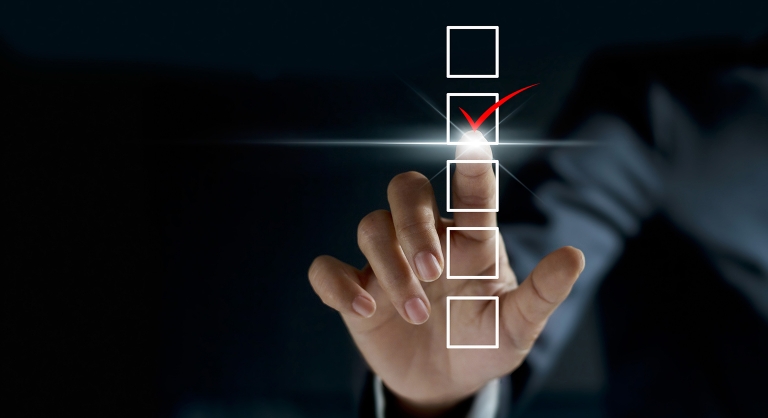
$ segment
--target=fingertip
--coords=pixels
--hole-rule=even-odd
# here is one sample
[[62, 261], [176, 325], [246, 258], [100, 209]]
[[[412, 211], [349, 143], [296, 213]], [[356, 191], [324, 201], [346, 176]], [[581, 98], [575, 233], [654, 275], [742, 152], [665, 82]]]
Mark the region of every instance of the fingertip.
[[322, 255], [315, 258], [314, 258], [307, 271], [307, 274], [309, 278], [313, 277], [314, 273], [318, 267], [318, 264], [327, 256], [323, 255]]
[[431, 251], [421, 251], [414, 258], [414, 262], [419, 277], [422, 281], [429, 282], [437, 280], [442, 273], [442, 268], [438, 259]]
[[578, 256], [578, 263], [577, 261], [579, 275], [584, 270], [586, 262], [584, 253], [579, 249], [575, 247], [571, 246], [566, 247], [572, 251], [576, 253]]
[[405, 302], [404, 306], [404, 310], [407, 316], [406, 320], [407, 320], [413, 324], [418, 325], [425, 323], [429, 318], [430, 314], [427, 306], [422, 299], [418, 297], [414, 297]]
[[583, 272], [586, 265], [586, 261], [584, 253], [581, 250], [577, 249], [581, 255], [581, 267], [579, 273], [581, 273]]
[[373, 299], [361, 294], [359, 295], [353, 300], [352, 305], [353, 310], [359, 315], [364, 318], [370, 318], [375, 313], [376, 309], [376, 305]]
[[[464, 133], [460, 139], [459, 142], [463, 143], [468, 143], [487, 144], [488, 142], [484, 135], [480, 131], [476, 130], [471, 130]], [[461, 145], [467, 145], [463, 144]]]
[[409, 171], [407, 172], [401, 173], [392, 178], [387, 188], [387, 193], [388, 197], [397, 195], [397, 192], [402, 192], [403, 190], [416, 189], [427, 186], [431, 187], [431, 184], [428, 178], [423, 174], [416, 171]]
[[572, 246], [566, 246], [557, 251], [561, 254], [559, 254], [559, 260], [562, 267], [568, 271], [576, 272], [576, 274], [580, 274], [584, 270], [585, 264], [585, 257], [582, 251]]
[[457, 145], [456, 152], [456, 159], [469, 160], [479, 160], [492, 159], [493, 157], [492, 151], [487, 140], [482, 133], [476, 130], [471, 131], [467, 131], [462, 137]]

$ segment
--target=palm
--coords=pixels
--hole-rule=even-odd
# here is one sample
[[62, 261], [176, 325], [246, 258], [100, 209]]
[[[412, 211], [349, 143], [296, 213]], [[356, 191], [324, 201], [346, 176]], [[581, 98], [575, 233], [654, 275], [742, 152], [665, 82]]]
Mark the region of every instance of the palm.
[[[499, 280], [447, 280], [444, 273], [437, 281], [422, 284], [432, 306], [432, 314], [427, 322], [417, 327], [403, 320], [390, 302], [369, 266], [362, 271], [365, 288], [377, 301], [380, 307], [371, 319], [344, 318], [358, 346], [375, 373], [385, 381], [390, 389], [411, 399], [435, 402], [468, 396], [488, 381], [511, 371], [521, 362], [527, 351], [516, 349], [505, 332], [504, 323], [499, 324], [501, 340], [499, 350], [446, 349], [446, 296], [497, 296], [516, 288], [516, 279], [507, 261], [502, 241]], [[452, 333], [467, 341], [482, 341], [494, 336], [496, 323], [494, 302], [463, 304], [453, 302], [452, 307]], [[493, 275], [495, 252], [483, 245], [456, 245], [464, 240], [453, 232], [452, 258], [468, 261], [469, 268], [474, 268], [472, 275]], [[445, 249], [445, 227], [453, 225], [451, 220], [443, 220], [444, 226], [438, 234]]]

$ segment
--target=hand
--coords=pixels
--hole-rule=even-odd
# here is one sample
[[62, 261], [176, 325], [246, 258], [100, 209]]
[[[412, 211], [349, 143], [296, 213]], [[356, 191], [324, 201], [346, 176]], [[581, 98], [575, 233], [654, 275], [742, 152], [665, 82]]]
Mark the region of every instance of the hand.
[[[440, 217], [429, 180], [419, 173], [409, 172], [394, 177], [387, 188], [390, 211], [375, 211], [363, 218], [358, 227], [358, 245], [370, 264], [360, 270], [329, 256], [316, 257], [309, 270], [309, 281], [324, 303], [340, 312], [353, 338], [369, 365], [407, 409], [427, 415], [446, 410], [474, 393], [491, 380], [509, 373], [521, 364], [552, 312], [566, 297], [584, 266], [583, 253], [572, 247], [564, 247], [544, 257], [519, 287], [501, 240], [500, 259], [496, 260], [495, 231], [451, 231], [451, 270], [454, 275], [494, 275], [496, 262], [500, 263], [498, 280], [446, 280], [445, 273], [446, 228], [453, 226], [497, 226], [494, 212], [456, 212], [453, 220]], [[499, 349], [446, 349], [446, 296], [500, 296]], [[454, 206], [458, 208], [485, 208], [495, 206], [496, 182], [491, 163], [457, 163], [451, 186]], [[451, 334], [471, 343], [495, 335], [495, 301], [454, 301], [451, 305]], [[482, 136], [465, 135], [462, 141], [472, 144], [457, 146], [456, 159], [479, 160], [492, 158], [490, 147]]]

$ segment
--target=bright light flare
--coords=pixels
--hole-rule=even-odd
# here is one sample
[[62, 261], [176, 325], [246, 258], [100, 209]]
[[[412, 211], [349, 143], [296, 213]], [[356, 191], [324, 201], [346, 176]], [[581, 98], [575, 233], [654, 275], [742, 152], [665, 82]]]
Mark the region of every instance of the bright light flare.
[[471, 130], [464, 133], [460, 140], [456, 144], [457, 149], [456, 154], [456, 158], [458, 159], [469, 152], [473, 157], [467, 157], [464, 159], [481, 159], [485, 157], [492, 160], [492, 152], [490, 148], [489, 143], [482, 133], [477, 130]]

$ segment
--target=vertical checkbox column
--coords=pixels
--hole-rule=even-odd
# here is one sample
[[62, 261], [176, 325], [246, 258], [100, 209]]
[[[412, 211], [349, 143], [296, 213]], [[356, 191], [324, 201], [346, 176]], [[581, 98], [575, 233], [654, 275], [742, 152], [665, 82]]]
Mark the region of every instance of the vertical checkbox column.
[[[495, 349], [499, 347], [499, 296], [447, 296], [446, 301], [446, 343], [448, 349]], [[500, 235], [498, 227], [448, 227], [446, 239], [446, 278], [450, 280], [478, 280], [499, 278]], [[446, 78], [499, 78], [499, 26], [446, 26]], [[446, 168], [447, 183], [446, 181], [447, 212], [499, 212], [499, 160], [448, 160]], [[451, 165], [464, 163], [490, 163], [494, 165], [496, 181], [496, 201], [487, 207], [456, 207], [452, 205], [451, 180]], [[481, 273], [464, 271], [460, 262], [456, 263], [451, 251], [452, 235], [458, 231], [489, 231], [494, 235], [493, 244], [495, 251], [495, 267]], [[491, 105], [499, 101], [499, 93], [446, 93], [446, 142], [450, 144], [458, 142], [463, 134], [474, 129], [466, 121], [459, 118], [465, 112], [482, 114], [484, 109], [489, 108], [489, 104], [480, 102], [492, 100]], [[451, 332], [452, 305], [471, 303], [488, 303], [491, 300], [495, 305], [495, 336], [459, 335]], [[494, 145], [499, 143], [499, 111], [497, 107], [494, 111], [495, 122], [494, 137], [488, 144]], [[473, 310], [454, 307], [453, 315]], [[457, 120], [452, 120], [452, 111], [461, 107], [461, 113], [453, 111], [453, 115], [458, 115]]]

